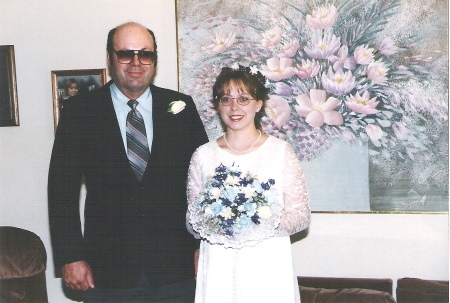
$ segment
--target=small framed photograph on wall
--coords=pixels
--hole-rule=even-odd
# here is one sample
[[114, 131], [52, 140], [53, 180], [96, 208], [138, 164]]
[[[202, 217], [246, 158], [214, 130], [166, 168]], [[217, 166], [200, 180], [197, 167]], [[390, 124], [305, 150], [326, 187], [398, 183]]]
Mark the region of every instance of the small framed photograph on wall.
[[64, 106], [64, 102], [71, 97], [83, 91], [91, 91], [103, 86], [106, 82], [106, 69], [83, 69], [81, 70], [63, 70], [51, 71], [54, 117], [54, 128], [56, 132], [61, 110]]
[[17, 91], [15, 67], [14, 46], [12, 45], [1, 45], [0, 48], [0, 126], [19, 126], [19, 117], [18, 108]]

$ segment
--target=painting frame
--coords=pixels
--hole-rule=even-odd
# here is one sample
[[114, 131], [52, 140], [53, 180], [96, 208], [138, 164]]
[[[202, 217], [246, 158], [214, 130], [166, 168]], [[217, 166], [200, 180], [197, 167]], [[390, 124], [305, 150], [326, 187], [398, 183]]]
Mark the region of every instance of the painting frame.
[[96, 89], [106, 84], [107, 76], [106, 69], [77, 69], [73, 70], [57, 70], [51, 71], [53, 105], [54, 127], [55, 133], [56, 131], [60, 116], [60, 112], [62, 105], [62, 95], [64, 90], [63, 83], [68, 81], [69, 79], [73, 79], [77, 81], [79, 90], [84, 89], [91, 90]]
[[[300, 137], [302, 141], [289, 140], [297, 153], [302, 145], [327, 147], [308, 158], [298, 153], [308, 186], [313, 213], [448, 213], [448, 124], [448, 72], [438, 66], [448, 66], [448, 20], [444, 9], [438, 4], [416, 10], [407, 9], [412, 1], [373, 1], [367, 10], [357, 18], [345, 7], [364, 7], [366, 2], [359, 0], [336, 0], [336, 19], [330, 18], [327, 29], [321, 28], [322, 24], [307, 19], [318, 15], [313, 13], [325, 1], [311, 2], [304, 0], [257, 0], [256, 5], [224, 0], [199, 2], [194, 0], [177, 0], [178, 90], [193, 96], [210, 140], [223, 134], [217, 116], [210, 107], [211, 87], [221, 67], [226, 66], [236, 69], [247, 68], [252, 73], [265, 71], [267, 88], [276, 94], [271, 111], [276, 112], [275, 105], [289, 104], [291, 113], [287, 122], [269, 121], [267, 129], [274, 135]], [[353, 87], [353, 92], [333, 91], [332, 85], [325, 86], [320, 80], [324, 79], [329, 84], [331, 65], [311, 41], [322, 35], [331, 39], [332, 32], [334, 41], [355, 43], [345, 56], [350, 54], [354, 60], [356, 48], [373, 47], [375, 58], [367, 64], [360, 60], [360, 68], [344, 67], [346, 74], [364, 78], [366, 86]], [[338, 96], [340, 103], [335, 112], [345, 113], [345, 125], [337, 127], [323, 125], [317, 133], [293, 107], [299, 94], [307, 96], [308, 90], [319, 87], [327, 90], [327, 97]], [[356, 96], [356, 91], [370, 90], [372, 100], [382, 101], [376, 112], [352, 112], [344, 97]], [[368, 64], [380, 64], [383, 60], [390, 63], [386, 78], [380, 79], [369, 73]], [[372, 26], [366, 17], [380, 9], [379, 19], [360, 41], [355, 38], [358, 26]], [[270, 71], [269, 59], [275, 67], [276, 58], [288, 58], [283, 75]], [[310, 59], [328, 68], [315, 75], [307, 75]], [[291, 62], [298, 63], [296, 75], [289, 75]], [[420, 145], [407, 138], [425, 138]], [[415, 24], [405, 33], [403, 24]], [[308, 130], [306, 134], [297, 133], [296, 127]], [[438, 41], [429, 38], [442, 32]], [[334, 188], [327, 181], [334, 176]], [[333, 17], [332, 6], [328, 5], [329, 15]], [[343, 27], [350, 20], [357, 23]], [[416, 83], [411, 91], [408, 83]], [[278, 105], [279, 118], [283, 113]], [[423, 34], [424, 27], [428, 29], [427, 35]], [[327, 185], [327, 191], [323, 191], [323, 184]], [[319, 144], [324, 137], [327, 143]], [[366, 117], [368, 122], [359, 124]], [[396, 98], [385, 98], [388, 94]], [[426, 107], [421, 101], [427, 100]], [[399, 40], [389, 40], [390, 36]], [[392, 49], [385, 48], [388, 43]], [[333, 65], [332, 69], [340, 69]]]
[[19, 120], [18, 103], [16, 73], [15, 63], [14, 46], [12, 45], [0, 45], [0, 79], [6, 79], [6, 81], [1, 81], [0, 86], [0, 127], [7, 126], [20, 126]]

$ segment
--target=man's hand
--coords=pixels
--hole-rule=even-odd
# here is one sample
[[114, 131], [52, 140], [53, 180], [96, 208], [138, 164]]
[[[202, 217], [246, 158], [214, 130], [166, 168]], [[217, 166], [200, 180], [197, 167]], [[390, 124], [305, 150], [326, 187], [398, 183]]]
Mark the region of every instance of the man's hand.
[[68, 264], [62, 265], [62, 277], [64, 282], [66, 286], [72, 289], [80, 291], [85, 291], [89, 288], [94, 288], [94, 281], [90, 267], [85, 261], [79, 261]]

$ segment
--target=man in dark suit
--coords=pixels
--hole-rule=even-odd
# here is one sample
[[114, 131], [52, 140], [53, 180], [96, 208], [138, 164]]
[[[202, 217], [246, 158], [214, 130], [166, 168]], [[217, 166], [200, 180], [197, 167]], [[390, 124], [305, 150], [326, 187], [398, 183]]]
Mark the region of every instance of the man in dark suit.
[[[186, 200], [186, 179], [190, 158], [196, 148], [207, 141], [207, 136], [191, 97], [174, 91], [157, 87], [151, 84], [157, 63], [157, 46], [153, 32], [138, 24], [129, 22], [110, 31], [107, 43], [107, 59], [112, 80], [100, 89], [92, 92], [81, 93], [68, 100], [62, 110], [53, 148], [48, 179], [49, 216], [55, 268], [62, 271], [63, 282], [68, 288], [84, 291], [84, 302], [185, 302], [192, 302], [195, 289], [194, 270], [194, 257], [198, 244], [187, 232], [185, 226]], [[138, 100], [136, 110], [140, 112], [144, 121], [150, 154], [144, 173], [139, 177], [133, 170], [127, 155], [127, 116], [131, 109], [126, 103], [130, 100]], [[80, 183], [84, 176], [86, 187], [84, 234], [80, 223], [79, 206]]]

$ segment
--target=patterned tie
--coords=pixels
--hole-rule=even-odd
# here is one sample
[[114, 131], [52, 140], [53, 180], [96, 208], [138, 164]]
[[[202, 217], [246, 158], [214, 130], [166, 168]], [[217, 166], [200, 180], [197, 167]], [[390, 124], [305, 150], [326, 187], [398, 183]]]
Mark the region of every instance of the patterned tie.
[[143, 118], [140, 112], [136, 108], [139, 102], [135, 100], [130, 100], [127, 104], [133, 109], [128, 113], [127, 118], [126, 130], [127, 146], [128, 159], [135, 174], [139, 181], [141, 181], [143, 175], [147, 165], [150, 155], [148, 142], [147, 140], [145, 126]]

